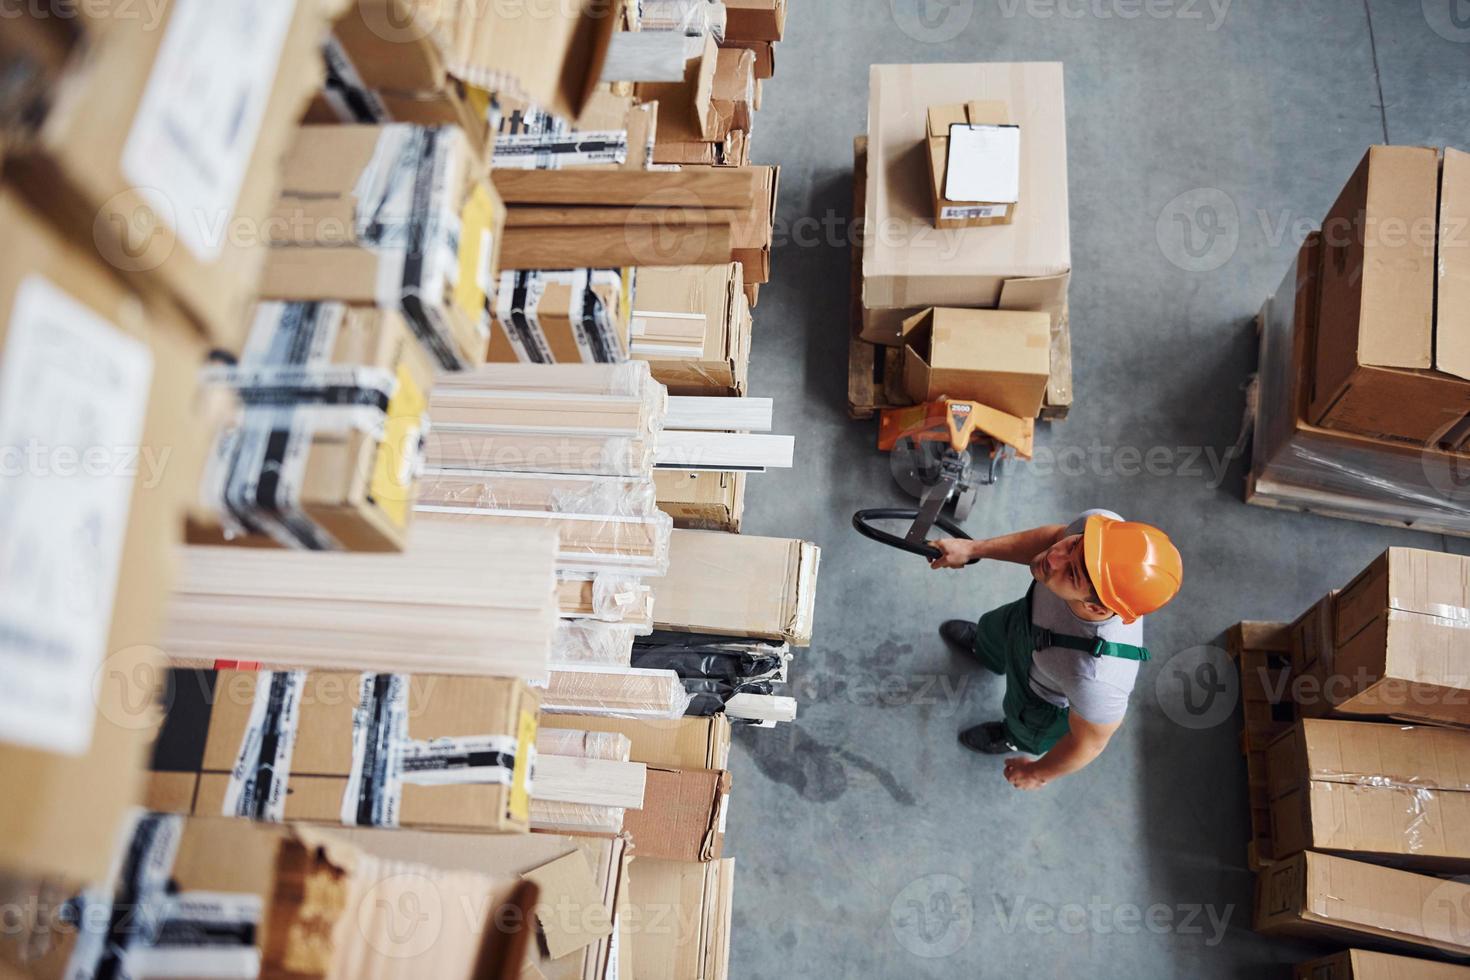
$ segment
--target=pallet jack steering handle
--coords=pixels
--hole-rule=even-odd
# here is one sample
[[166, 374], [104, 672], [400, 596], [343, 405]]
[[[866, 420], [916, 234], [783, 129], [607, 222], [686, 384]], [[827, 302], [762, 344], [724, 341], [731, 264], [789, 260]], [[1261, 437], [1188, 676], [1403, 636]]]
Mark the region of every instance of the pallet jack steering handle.
[[[865, 537], [883, 544], [924, 557], [931, 561], [940, 558], [942, 553], [934, 546], [911, 543], [903, 537], [884, 531], [872, 525], [872, 521], [899, 520], [915, 521], [921, 513], [916, 509], [888, 508], [860, 510], [854, 514], [852, 523], [855, 530]], [[956, 522], [941, 514], [933, 522], [951, 537], [971, 540], [971, 536]], [[975, 558], [965, 564], [970, 565], [977, 563], [981, 559]]]

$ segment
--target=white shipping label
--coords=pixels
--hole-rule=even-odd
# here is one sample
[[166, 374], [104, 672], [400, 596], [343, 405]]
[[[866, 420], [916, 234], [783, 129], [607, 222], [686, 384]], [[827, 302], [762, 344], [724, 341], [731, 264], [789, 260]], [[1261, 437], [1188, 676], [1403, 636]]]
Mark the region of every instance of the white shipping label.
[[18, 289], [0, 365], [0, 679], [0, 739], [67, 754], [83, 754], [90, 744], [94, 719], [93, 678], [105, 654], [153, 368], [152, 354], [144, 343], [125, 334], [41, 276], [32, 275]]
[[959, 206], [946, 206], [941, 208], [940, 215], [941, 220], [969, 220], [1004, 217], [1010, 205], [999, 204], [993, 205]]
[[200, 262], [218, 261], [273, 90], [282, 51], [296, 8], [296, 0], [174, 0], [166, 30], [120, 161], [123, 174]]
[[951, 125], [944, 196], [947, 200], [958, 201], [1013, 203], [1019, 199], [1020, 161], [1020, 127], [1008, 125], [958, 125]]

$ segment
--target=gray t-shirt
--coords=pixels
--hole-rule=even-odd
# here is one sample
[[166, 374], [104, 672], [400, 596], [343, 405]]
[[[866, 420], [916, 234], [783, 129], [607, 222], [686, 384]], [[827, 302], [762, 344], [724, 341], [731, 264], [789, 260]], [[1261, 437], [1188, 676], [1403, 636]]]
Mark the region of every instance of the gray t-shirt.
[[[1035, 650], [1030, 678], [1032, 691], [1051, 704], [1074, 711], [1087, 721], [1096, 724], [1111, 724], [1123, 720], [1139, 668], [1138, 662], [1110, 656], [1094, 657], [1084, 652], [1056, 647]], [[1034, 624], [1057, 633], [1088, 638], [1097, 637], [1113, 642], [1143, 647], [1143, 618], [1126, 625], [1117, 616], [1097, 623], [1078, 618], [1066, 603], [1043, 585], [1037, 584], [1032, 597], [1032, 618]], [[1067, 526], [1066, 535], [1082, 533], [1088, 517], [1094, 513], [1120, 520], [1119, 515], [1105, 510], [1088, 510]]]

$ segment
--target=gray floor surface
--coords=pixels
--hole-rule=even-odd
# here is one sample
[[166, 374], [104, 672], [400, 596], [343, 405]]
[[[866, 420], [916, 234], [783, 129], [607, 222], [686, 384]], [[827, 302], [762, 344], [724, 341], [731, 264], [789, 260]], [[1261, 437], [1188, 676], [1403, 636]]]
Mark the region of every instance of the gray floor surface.
[[[793, 673], [802, 713], [795, 726], [740, 733], [731, 762], [736, 781], [727, 852], [738, 859], [732, 976], [748, 980], [800, 977], [1280, 977], [1317, 947], [1266, 940], [1251, 933], [1244, 774], [1230, 692], [1208, 700], [1222, 632], [1241, 618], [1288, 619], [1393, 544], [1470, 551], [1463, 541], [1244, 506], [1239, 463], [1216, 475], [1240, 428], [1243, 383], [1254, 367], [1253, 314], [1280, 279], [1306, 227], [1321, 218], [1370, 143], [1470, 144], [1470, 11], [1444, 0], [794, 0], [757, 126], [756, 160], [783, 165], [778, 240], [802, 217], [839, 222], [836, 242], [814, 247], [779, 242], [756, 315], [751, 394], [776, 397], [776, 430], [798, 436], [797, 467], [751, 478], [747, 533], [814, 539], [824, 548], [814, 646], [801, 652]], [[851, 138], [865, 129], [868, 64], [1028, 60], [1065, 62], [1074, 276], [1071, 297], [1077, 396], [1071, 418], [1038, 436], [1055, 467], [1018, 467], [985, 496], [967, 526], [978, 536], [1069, 519], [1086, 507], [1104, 506], [1167, 528], [1182, 547], [1189, 575], [1181, 598], [1147, 624], [1155, 660], [1142, 671], [1128, 722], [1101, 759], [1084, 771], [1031, 795], [1010, 789], [997, 762], [966, 753], [954, 740], [958, 729], [999, 714], [1000, 680], [956, 664], [933, 632], [942, 618], [974, 615], [1022, 594], [1025, 569], [982, 565], [960, 573], [931, 573], [920, 560], [860, 539], [848, 525], [854, 509], [903, 502], [875, 445], [875, 424], [845, 417]], [[1220, 266], [1190, 273], [1175, 260], [1209, 243]], [[1157, 446], [1155, 476], [1118, 474]]]

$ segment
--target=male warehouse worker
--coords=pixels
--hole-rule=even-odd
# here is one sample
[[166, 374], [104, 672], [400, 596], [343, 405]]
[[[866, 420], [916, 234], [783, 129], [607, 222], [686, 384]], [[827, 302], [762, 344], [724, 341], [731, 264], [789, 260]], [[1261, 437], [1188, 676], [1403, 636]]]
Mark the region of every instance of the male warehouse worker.
[[978, 557], [1029, 565], [1034, 581], [1025, 598], [987, 613], [977, 623], [955, 619], [942, 624], [940, 634], [952, 647], [1006, 678], [1003, 721], [988, 722], [960, 733], [961, 744], [986, 755], [1025, 752], [1041, 757], [1033, 762], [1017, 756], [1006, 760], [1005, 776], [1017, 789], [1037, 789], [1057, 778], [1082, 769], [1099, 756], [1122, 723], [1140, 663], [1150, 657], [1142, 642], [1142, 618], [1170, 602], [1182, 584], [1182, 559], [1165, 533], [1147, 524], [1127, 522], [1111, 512], [1092, 509], [1068, 525], [1051, 525], [985, 540], [943, 539], [932, 543], [942, 552], [932, 568], [959, 568]]

